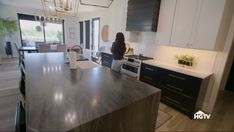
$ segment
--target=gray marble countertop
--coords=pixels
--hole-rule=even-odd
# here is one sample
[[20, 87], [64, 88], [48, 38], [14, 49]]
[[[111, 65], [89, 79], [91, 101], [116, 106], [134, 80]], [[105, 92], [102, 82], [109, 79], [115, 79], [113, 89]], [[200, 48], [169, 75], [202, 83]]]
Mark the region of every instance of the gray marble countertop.
[[63, 53], [33, 53], [25, 55], [26, 79], [26, 100], [27, 122], [28, 128], [41, 131], [67, 131], [100, 117], [110, 113], [116, 111], [133, 103], [148, 97], [154, 94], [158, 94], [160, 90], [144, 83], [112, 71], [109, 68], [99, 67], [88, 69], [84, 69], [70, 70], [68, 64], [65, 64], [65, 58]]

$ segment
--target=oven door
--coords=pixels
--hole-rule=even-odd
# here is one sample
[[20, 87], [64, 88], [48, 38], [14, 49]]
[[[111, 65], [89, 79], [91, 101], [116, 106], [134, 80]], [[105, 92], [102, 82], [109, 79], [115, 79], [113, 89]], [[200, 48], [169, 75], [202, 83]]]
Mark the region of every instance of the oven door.
[[127, 63], [123, 63], [121, 70], [121, 74], [122, 73], [129, 75], [133, 77], [138, 77], [139, 68], [140, 67], [136, 65], [132, 65]]

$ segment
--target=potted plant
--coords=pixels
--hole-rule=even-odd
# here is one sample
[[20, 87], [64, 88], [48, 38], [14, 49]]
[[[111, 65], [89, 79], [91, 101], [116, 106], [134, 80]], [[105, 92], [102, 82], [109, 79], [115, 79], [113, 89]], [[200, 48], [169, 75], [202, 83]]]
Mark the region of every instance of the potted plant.
[[175, 57], [177, 60], [178, 64], [182, 65], [183, 66], [187, 66], [192, 67], [194, 63], [195, 57], [188, 55], [176, 55]]
[[[6, 18], [7, 19], [0, 18], [0, 39], [4, 39], [2, 40], [9, 44], [12, 42], [8, 41], [11, 39], [13, 32], [14, 34], [17, 30], [17, 24], [15, 20], [10, 20], [12, 19]], [[1, 62], [1, 54], [0, 56], [0, 64]]]

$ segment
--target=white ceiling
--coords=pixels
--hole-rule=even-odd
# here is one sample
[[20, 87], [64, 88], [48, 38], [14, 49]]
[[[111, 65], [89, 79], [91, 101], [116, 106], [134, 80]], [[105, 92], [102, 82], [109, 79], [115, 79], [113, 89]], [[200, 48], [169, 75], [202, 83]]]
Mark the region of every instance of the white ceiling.
[[[42, 5], [41, 0], [0, 0], [0, 4], [8, 5], [24, 8], [33, 9], [37, 9], [42, 10]], [[93, 12], [98, 10], [102, 10], [104, 8], [99, 8], [91, 6], [84, 6], [80, 5], [78, 11], [81, 12]], [[82, 0], [82, 2], [94, 4], [101, 5], [105, 4], [107, 0]]]
[[33, 9], [42, 9], [42, 5], [41, 0], [0, 0], [0, 3], [5, 5], [9, 5], [13, 6], [26, 8]]

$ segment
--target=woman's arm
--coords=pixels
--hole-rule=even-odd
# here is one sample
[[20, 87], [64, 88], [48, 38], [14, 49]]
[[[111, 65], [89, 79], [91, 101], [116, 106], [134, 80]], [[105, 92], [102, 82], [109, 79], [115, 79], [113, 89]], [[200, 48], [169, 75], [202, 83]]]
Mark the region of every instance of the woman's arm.
[[122, 54], [124, 54], [126, 51], [126, 45], [124, 44], [121, 49], [122, 50]]
[[113, 43], [111, 48], [111, 52], [112, 54], [115, 53], [115, 43]]

